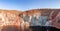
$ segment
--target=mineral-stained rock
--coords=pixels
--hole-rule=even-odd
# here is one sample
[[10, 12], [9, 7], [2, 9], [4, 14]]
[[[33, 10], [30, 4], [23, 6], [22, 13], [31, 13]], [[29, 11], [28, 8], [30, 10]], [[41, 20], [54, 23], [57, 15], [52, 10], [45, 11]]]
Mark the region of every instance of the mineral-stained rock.
[[[60, 12], [59, 14], [60, 10], [59, 12], [60, 9], [34, 9], [32, 10], [28, 10], [23, 12], [14, 10], [0, 10], [0, 30], [2, 31], [22, 31], [29, 30], [29, 28], [32, 24], [34, 26], [38, 25], [36, 26], [40, 25], [38, 26], [44, 26], [46, 21], [48, 21], [46, 20], [52, 18], [53, 23], [52, 21], [52, 27], [56, 27], [56, 28], [60, 29], [60, 24], [59, 26], [60, 23], [56, 21], [60, 20], [56, 18], [59, 18], [60, 16]], [[58, 25], [58, 26], [57, 27], [57, 25]], [[15, 29], [16, 30], [14, 30], [14, 29]]]
[[[57, 18], [60, 17], [59, 11], [60, 12], [60, 9], [33, 9], [33, 10], [28, 10], [19, 14], [20, 17], [23, 18], [24, 21], [29, 23], [29, 26], [30, 26], [30, 22], [32, 23], [33, 26], [33, 22], [35, 22], [34, 24], [36, 25], [37, 23], [40, 24], [43, 22], [44, 25], [44, 20], [45, 22], [51, 18], [52, 19], [52, 27], [56, 27], [56, 28], [60, 29], [60, 23], [58, 23], [56, 22], [58, 19]], [[34, 19], [34, 17], [36, 17], [36, 19], [35, 20], [31, 20]], [[40, 21], [39, 23], [38, 22], [35, 22], [35, 20], [37, 21]], [[31, 22], [31, 21], [33, 21], [33, 22]], [[43, 21], [41, 22], [41, 21]], [[40, 18], [39, 17], [40, 17]], [[43, 19], [44, 18], [44, 19]], [[41, 23], [40, 23], [41, 22]], [[36, 24], [35, 23], [36, 23]]]
[[[4, 28], [12, 27], [14, 30], [14, 27], [18, 27], [15, 29], [20, 29], [21, 26], [19, 25], [23, 22], [21, 21], [25, 21], [23, 19], [18, 16], [18, 11], [14, 11], [13, 9], [13, 11], [5, 10], [0, 10], [0, 30], [3, 29], [1, 30], [6, 30]], [[19, 13], [21, 13], [20, 11]]]

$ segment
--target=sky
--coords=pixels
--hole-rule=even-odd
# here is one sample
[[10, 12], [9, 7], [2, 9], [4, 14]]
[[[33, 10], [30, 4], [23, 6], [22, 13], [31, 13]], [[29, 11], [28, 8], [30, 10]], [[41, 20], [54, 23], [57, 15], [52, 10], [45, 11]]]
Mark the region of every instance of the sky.
[[60, 0], [0, 0], [0, 9], [4, 9], [13, 10], [20, 10], [24, 11], [32, 9], [36, 9], [45, 8], [60, 8]]

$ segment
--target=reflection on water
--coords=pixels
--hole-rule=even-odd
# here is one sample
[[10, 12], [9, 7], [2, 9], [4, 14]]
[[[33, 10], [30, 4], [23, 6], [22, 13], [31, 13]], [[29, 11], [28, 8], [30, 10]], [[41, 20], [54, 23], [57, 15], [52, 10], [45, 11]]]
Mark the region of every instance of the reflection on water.
[[13, 27], [8, 26], [10, 27], [6, 27], [0, 30], [3, 31], [41, 31], [42, 27], [38, 26], [39, 27], [34, 26], [30, 26], [29, 29], [21, 30], [22, 29], [18, 30], [20, 29]]
[[0, 31], [20, 31], [16, 28], [9, 27], [7, 29], [3, 29]]
[[[47, 28], [44, 26], [30, 26], [27, 30], [26, 28], [23, 30], [19, 27], [21, 29], [19, 29], [15, 27], [7, 26], [8, 27], [4, 27], [4, 28], [0, 30], [2, 31], [46, 31], [43, 29]], [[58, 31], [60, 31], [60, 29], [54, 28], [56, 27], [51, 27], [51, 30]]]

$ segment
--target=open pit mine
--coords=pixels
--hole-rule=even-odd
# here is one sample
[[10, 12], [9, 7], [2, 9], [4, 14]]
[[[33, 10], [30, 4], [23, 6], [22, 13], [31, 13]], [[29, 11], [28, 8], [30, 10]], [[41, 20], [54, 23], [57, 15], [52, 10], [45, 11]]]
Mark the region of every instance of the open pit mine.
[[24, 11], [11, 10], [1, 10], [0, 8], [0, 31], [32, 31], [32, 28], [30, 27], [37, 26], [45, 26], [46, 22], [46, 21], [51, 19], [52, 23], [51, 22], [52, 25], [51, 26], [56, 28], [59, 29], [60, 29], [60, 9], [35, 9]]

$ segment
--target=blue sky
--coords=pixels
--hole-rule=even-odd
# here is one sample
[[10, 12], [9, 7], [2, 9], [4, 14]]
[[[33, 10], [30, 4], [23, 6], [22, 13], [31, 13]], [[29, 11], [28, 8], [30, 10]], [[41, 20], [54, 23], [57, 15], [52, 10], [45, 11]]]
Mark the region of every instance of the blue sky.
[[24, 11], [29, 9], [33, 9], [44, 8], [60, 8], [60, 0], [0, 0], [0, 9], [7, 9], [11, 10], [9, 9], [14, 10], [20, 10]]

